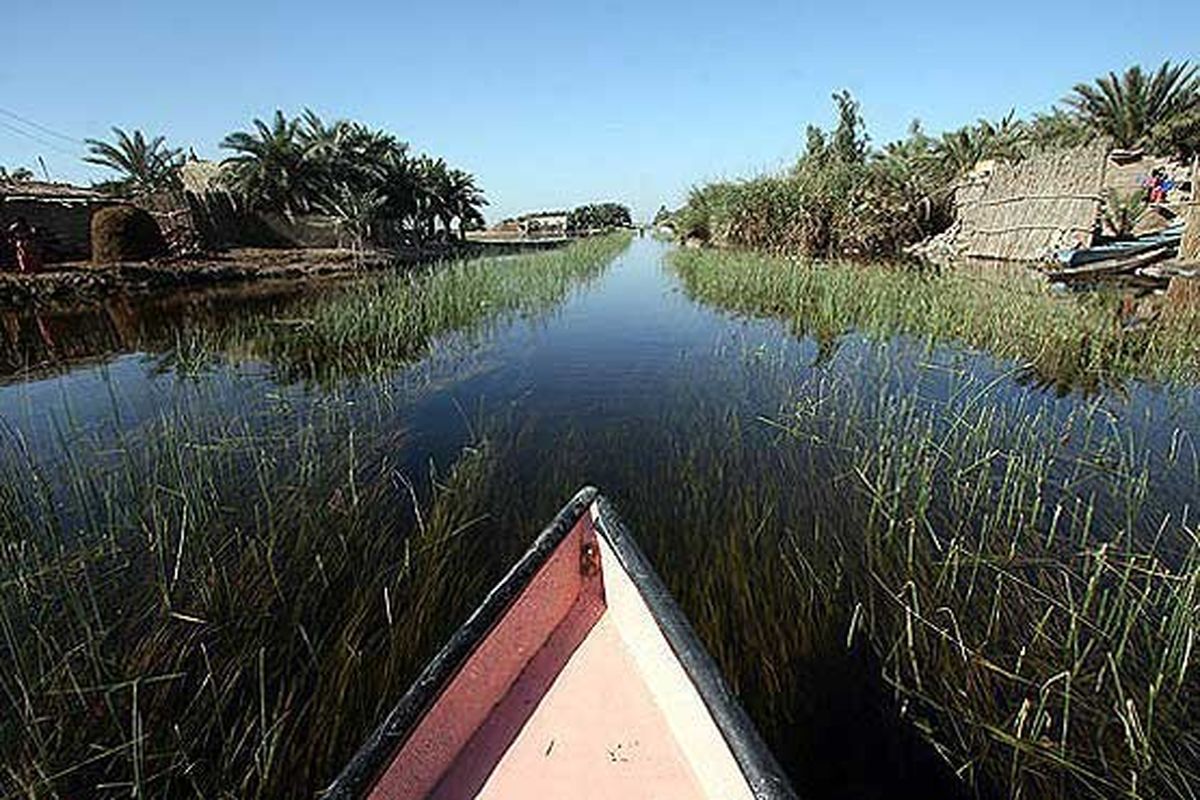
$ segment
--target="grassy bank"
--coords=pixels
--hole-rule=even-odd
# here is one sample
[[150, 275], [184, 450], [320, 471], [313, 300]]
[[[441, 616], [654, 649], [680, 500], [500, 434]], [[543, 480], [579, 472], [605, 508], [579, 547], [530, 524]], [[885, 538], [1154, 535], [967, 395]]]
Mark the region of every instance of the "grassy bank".
[[[905, 247], [947, 229], [955, 217], [954, 198], [958, 182], [980, 164], [990, 161], [1014, 163], [1041, 153], [1097, 143], [1110, 147], [1143, 149], [1150, 155], [1172, 156], [1187, 164], [1200, 149], [1200, 75], [1192, 64], [1167, 62], [1150, 72], [1136, 66], [1073, 87], [1060, 105], [1021, 120], [1012, 112], [996, 121], [985, 119], [933, 136], [915, 118], [905, 137], [876, 147], [868, 136], [860, 104], [845, 90], [832, 95], [838, 118], [832, 130], [808, 125], [804, 149], [791, 169], [747, 179], [712, 182], [694, 187], [682, 207], [655, 220], [668, 223], [681, 240], [695, 238], [715, 244], [816, 258], [884, 259], [899, 256]], [[1106, 214], [1113, 220], [1123, 202], [1138, 216], [1145, 208], [1146, 198], [1111, 196], [1105, 198]]]
[[1117, 315], [1117, 304], [1110, 296], [1054, 297], [1041, 284], [999, 270], [994, 276], [957, 269], [934, 271], [900, 267], [862, 267], [836, 263], [826, 265], [747, 252], [686, 250], [673, 253], [670, 258], [689, 295], [699, 301], [744, 314], [781, 318], [790, 324], [796, 333], [829, 342], [852, 329], [879, 338], [902, 334], [940, 344], [954, 344], [984, 351], [998, 358], [1025, 362], [1043, 381], [1065, 388], [1093, 388], [1106, 382], [1136, 377], [1190, 383], [1200, 381], [1200, 312], [1165, 314], [1159, 322], [1126, 331]]
[[269, 362], [293, 377], [327, 381], [349, 376], [378, 376], [424, 356], [433, 338], [452, 332], [469, 335], [521, 315], [543, 313], [562, 301], [573, 286], [597, 276], [631, 241], [628, 232], [575, 241], [561, 250], [440, 263], [408, 273], [397, 273], [351, 286], [333, 298], [318, 297], [289, 309], [289, 319], [258, 319], [220, 331], [182, 336], [175, 354], [187, 363], [199, 364], [222, 355]]

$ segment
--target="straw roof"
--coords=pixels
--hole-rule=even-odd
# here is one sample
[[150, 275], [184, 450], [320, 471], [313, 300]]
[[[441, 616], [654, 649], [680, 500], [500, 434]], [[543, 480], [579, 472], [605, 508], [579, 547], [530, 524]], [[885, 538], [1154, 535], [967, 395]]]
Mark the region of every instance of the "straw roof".
[[204, 160], [189, 160], [180, 167], [180, 177], [185, 191], [192, 194], [199, 195], [225, 191], [222, 181], [224, 166], [219, 162]]
[[100, 192], [87, 188], [65, 183], [33, 181], [0, 182], [0, 197], [10, 200], [40, 200], [50, 202], [96, 202], [110, 199]]

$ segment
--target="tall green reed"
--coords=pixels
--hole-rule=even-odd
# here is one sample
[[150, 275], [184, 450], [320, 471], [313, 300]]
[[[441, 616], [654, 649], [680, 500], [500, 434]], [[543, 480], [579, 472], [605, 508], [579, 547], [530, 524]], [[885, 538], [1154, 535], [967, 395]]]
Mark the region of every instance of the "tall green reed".
[[1108, 296], [1056, 297], [1032, 279], [997, 269], [994, 277], [961, 270], [934, 271], [900, 267], [863, 268], [845, 264], [822, 264], [743, 252], [678, 251], [669, 258], [690, 297], [742, 314], [782, 318], [799, 334], [829, 340], [853, 329], [882, 339], [901, 333], [939, 344], [955, 344], [985, 351], [998, 358], [1024, 361], [1042, 380], [1065, 389], [1091, 388], [1133, 377], [1192, 383], [1200, 380], [1200, 312], [1167, 314], [1159, 323], [1130, 330], [1123, 326]]
[[149, 796], [258, 797], [310, 796], [333, 777], [482, 589], [491, 574], [486, 564], [466, 569], [488, 524], [480, 493], [492, 464], [485, 446], [471, 446], [447, 472], [410, 481], [391, 456], [390, 440], [333, 403], [262, 428], [237, 413], [171, 411], [114, 450], [76, 454], [90, 469], [57, 471], [29, 458], [18, 441], [6, 441], [2, 470], [0, 590], [0, 695], [4, 700], [0, 738], [3, 796]]
[[289, 310], [289, 319], [257, 320], [220, 331], [211, 339], [191, 344], [211, 353], [225, 353], [228, 357], [265, 361], [277, 367], [284, 375], [327, 383], [348, 377], [377, 377], [426, 355], [432, 339], [450, 332], [467, 336], [517, 316], [545, 313], [561, 302], [574, 286], [596, 277], [631, 241], [628, 232], [575, 241], [562, 250], [441, 263], [368, 281], [349, 287], [330, 299], [319, 297]]

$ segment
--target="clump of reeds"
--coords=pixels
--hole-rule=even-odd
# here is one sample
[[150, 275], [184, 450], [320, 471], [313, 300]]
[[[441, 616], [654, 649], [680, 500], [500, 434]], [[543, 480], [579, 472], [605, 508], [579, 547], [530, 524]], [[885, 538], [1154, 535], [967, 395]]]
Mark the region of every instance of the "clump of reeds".
[[[1101, 400], [1061, 413], [1022, 397], [992, 400], [998, 385], [963, 376], [942, 403], [901, 392], [865, 393], [844, 379], [818, 379], [785, 425], [798, 442], [818, 440], [835, 453], [844, 491], [867, 511], [860, 530], [845, 532], [826, 557], [845, 565], [844, 607], [847, 641], [865, 637], [881, 663], [884, 676], [960, 777], [980, 786], [1001, 787], [1009, 797], [1186, 797], [1200, 773], [1200, 737], [1194, 725], [1200, 678], [1192, 651], [1200, 623], [1195, 604], [1200, 578], [1200, 545], [1187, 501], [1200, 487], [1192, 433], [1176, 428], [1169, 452], [1154, 454], [1142, 433], [1118, 424]], [[1174, 483], [1173, 493], [1155, 482]]]
[[846, 92], [833, 95], [839, 114], [838, 126], [831, 133], [810, 126], [806, 149], [794, 168], [785, 173], [746, 180], [715, 182], [695, 188], [684, 206], [672, 215], [671, 224], [683, 239], [695, 238], [720, 246], [744, 247], [771, 252], [796, 254], [813, 258], [879, 258], [898, 255], [904, 246], [945, 228], [950, 222], [951, 168], [934, 155], [934, 141], [916, 129], [908, 139], [874, 153], [870, 150], [857, 102]]
[[481, 488], [491, 466], [485, 447], [468, 449], [448, 473], [411, 483], [391, 460], [389, 442], [335, 401], [289, 415], [274, 408], [272, 425], [250, 424], [247, 408], [224, 414], [174, 411], [116, 448], [72, 439], [58, 461], [32, 458], [15, 440], [6, 439], [0, 466], [0, 704], [0, 795], [9, 796], [311, 797], [338, 772], [493, 576], [487, 562], [465, 570], [486, 527]]
[[630, 241], [628, 232], [577, 240], [561, 250], [439, 263], [404, 273], [396, 273], [350, 286], [330, 297], [318, 297], [290, 308], [287, 320], [257, 320], [227, 329], [204, 345], [205, 349], [272, 363], [285, 375], [327, 382], [349, 376], [377, 376], [423, 357], [434, 338], [452, 332], [466, 335], [518, 315], [543, 313], [560, 302], [574, 286], [597, 276]]
[[690, 297], [741, 313], [781, 318], [799, 334], [826, 339], [854, 330], [880, 338], [903, 334], [938, 344], [954, 344], [982, 350], [998, 358], [1024, 362], [1041, 380], [1064, 389], [1087, 388], [1132, 377], [1191, 382], [1200, 380], [1200, 347], [1194, 335], [1200, 314], [1172, 313], [1156, 323], [1128, 329], [1118, 315], [1117, 306], [1108, 296], [1058, 297], [1031, 279], [1002, 272], [993, 277], [957, 270], [937, 271], [898, 266], [864, 269], [848, 264], [826, 264], [741, 252], [680, 251], [671, 255], [672, 263]]

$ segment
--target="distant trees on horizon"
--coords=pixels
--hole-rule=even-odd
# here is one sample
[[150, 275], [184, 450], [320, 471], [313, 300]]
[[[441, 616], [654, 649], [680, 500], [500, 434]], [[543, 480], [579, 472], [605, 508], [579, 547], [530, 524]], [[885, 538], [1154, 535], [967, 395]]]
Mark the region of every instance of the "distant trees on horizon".
[[604, 202], [583, 205], [575, 208], [568, 214], [566, 224], [568, 231], [577, 231], [598, 228], [632, 227], [632, 216], [629, 208], [622, 204], [614, 202]]

